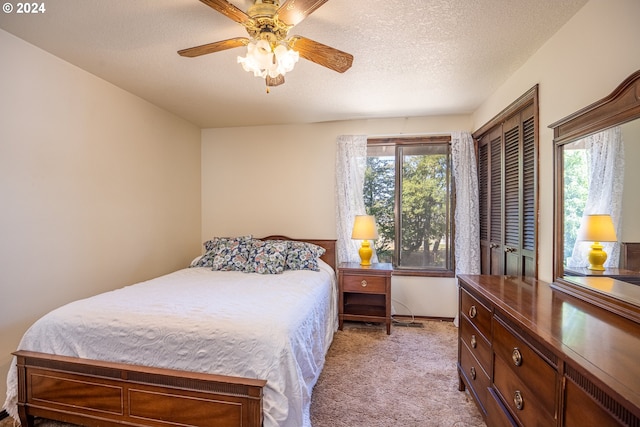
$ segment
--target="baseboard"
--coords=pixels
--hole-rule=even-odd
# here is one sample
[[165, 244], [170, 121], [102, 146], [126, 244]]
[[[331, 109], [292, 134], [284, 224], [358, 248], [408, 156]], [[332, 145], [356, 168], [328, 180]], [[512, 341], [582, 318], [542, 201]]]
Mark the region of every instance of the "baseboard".
[[426, 321], [434, 321], [453, 322], [454, 318], [448, 317], [444, 317], [422, 316], [415, 316], [413, 317], [409, 315], [392, 315], [392, 319], [405, 322], [413, 319], [417, 321], [419, 320]]
[[2, 410], [1, 412], [0, 410], [0, 420], [4, 420], [3, 419], [8, 417], [9, 416], [6, 410]]

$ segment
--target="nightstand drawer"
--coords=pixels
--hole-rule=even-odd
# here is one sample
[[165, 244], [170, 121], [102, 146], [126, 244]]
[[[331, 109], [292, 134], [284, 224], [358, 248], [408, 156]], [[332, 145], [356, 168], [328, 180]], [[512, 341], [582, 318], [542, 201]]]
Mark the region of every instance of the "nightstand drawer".
[[381, 276], [365, 275], [344, 275], [342, 284], [344, 292], [373, 293], [383, 294], [386, 293], [386, 287], [387, 279]]

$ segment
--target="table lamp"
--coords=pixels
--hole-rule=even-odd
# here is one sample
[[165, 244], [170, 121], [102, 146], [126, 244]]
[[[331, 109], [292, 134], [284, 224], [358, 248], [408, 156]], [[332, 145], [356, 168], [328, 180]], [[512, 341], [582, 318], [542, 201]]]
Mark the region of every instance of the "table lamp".
[[376, 239], [378, 238], [377, 229], [374, 216], [370, 215], [356, 215], [355, 217], [352, 235], [352, 239], [357, 240], [362, 240], [361, 246], [359, 250], [359, 253], [361, 260], [360, 266], [371, 266], [371, 259], [373, 251], [370, 246], [369, 240]]
[[604, 271], [605, 269], [603, 265], [607, 259], [607, 255], [600, 242], [613, 242], [617, 241], [615, 229], [610, 215], [606, 214], [583, 215], [582, 222], [577, 234], [577, 239], [581, 241], [589, 241], [593, 242], [588, 256], [588, 260], [590, 264], [588, 269], [598, 271]]

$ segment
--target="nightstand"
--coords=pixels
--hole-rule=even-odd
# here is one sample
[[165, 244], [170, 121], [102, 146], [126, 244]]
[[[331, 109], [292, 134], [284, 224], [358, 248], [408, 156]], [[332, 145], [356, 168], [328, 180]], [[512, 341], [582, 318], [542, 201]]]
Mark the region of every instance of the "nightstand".
[[342, 330], [344, 320], [375, 322], [382, 322], [386, 323], [387, 334], [390, 334], [391, 326], [391, 277], [393, 269], [392, 265], [387, 263], [379, 263], [368, 266], [362, 266], [358, 263], [341, 263], [338, 268], [339, 296], [339, 329]]

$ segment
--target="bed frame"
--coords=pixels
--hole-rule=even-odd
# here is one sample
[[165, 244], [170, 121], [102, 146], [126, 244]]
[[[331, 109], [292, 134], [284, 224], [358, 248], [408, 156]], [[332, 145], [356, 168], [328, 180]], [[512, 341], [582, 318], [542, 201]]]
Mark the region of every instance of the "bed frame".
[[[18, 412], [22, 427], [33, 427], [37, 417], [93, 427], [139, 426], [164, 427], [188, 426], [203, 427], [260, 427], [263, 423], [263, 389], [266, 384], [264, 380], [192, 372], [101, 361], [24, 351], [13, 352], [17, 359], [18, 377]], [[263, 239], [301, 240], [321, 246], [327, 251], [321, 258], [336, 270], [336, 240], [322, 240], [292, 239], [284, 236], [268, 236]]]

